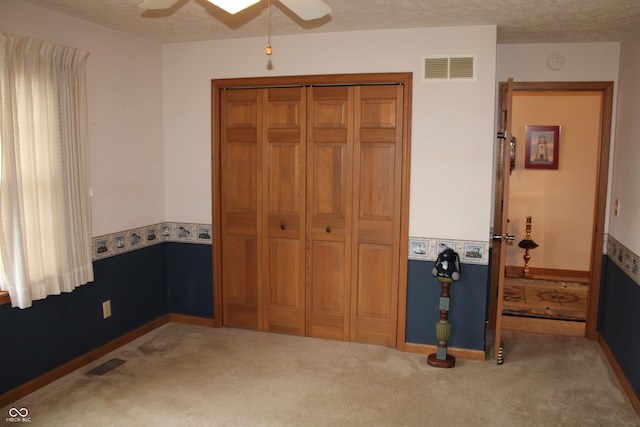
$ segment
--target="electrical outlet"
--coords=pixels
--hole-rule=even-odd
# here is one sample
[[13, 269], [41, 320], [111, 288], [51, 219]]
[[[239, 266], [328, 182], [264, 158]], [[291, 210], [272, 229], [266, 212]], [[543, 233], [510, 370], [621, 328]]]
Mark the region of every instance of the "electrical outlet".
[[112, 314], [111, 309], [111, 305], [110, 300], [107, 300], [102, 303], [103, 318], [105, 319], [111, 316]]

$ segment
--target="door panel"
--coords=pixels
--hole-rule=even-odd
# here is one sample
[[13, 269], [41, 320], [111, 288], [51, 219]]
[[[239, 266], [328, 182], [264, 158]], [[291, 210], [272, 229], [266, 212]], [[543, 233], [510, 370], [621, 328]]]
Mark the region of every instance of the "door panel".
[[502, 315], [504, 299], [504, 279], [506, 275], [506, 255], [509, 191], [509, 187], [510, 169], [509, 146], [512, 134], [511, 129], [511, 118], [513, 91], [513, 80], [509, 78], [505, 93], [501, 95], [502, 122], [500, 126], [504, 136], [497, 151], [502, 157], [502, 169], [499, 171], [501, 175], [498, 181], [502, 183], [500, 190], [497, 197], [501, 196], [500, 212], [494, 224], [494, 235], [506, 236], [501, 240], [493, 240], [492, 257], [498, 260], [497, 267], [497, 277], [491, 277], [497, 288], [495, 323], [495, 339], [493, 351], [493, 361], [497, 363], [502, 363], [501, 357], [502, 337]]
[[226, 249], [223, 255], [223, 262], [234, 265], [234, 269], [225, 269], [225, 288], [227, 309], [225, 311], [225, 324], [236, 327], [256, 329], [257, 321], [257, 285], [256, 281], [257, 275], [257, 243], [255, 237], [229, 234], [226, 239]]
[[243, 91], [226, 91], [222, 93], [221, 112], [221, 159], [221, 186], [227, 190], [222, 193], [221, 202], [221, 231], [222, 263], [225, 267], [222, 272], [223, 292], [223, 323], [228, 326], [255, 329], [260, 328], [259, 301], [261, 273], [259, 269], [258, 224], [260, 208], [258, 204], [259, 191], [257, 178], [261, 172], [260, 155], [258, 144], [258, 93], [255, 89]]
[[228, 142], [226, 149], [226, 162], [228, 166], [225, 177], [229, 187], [226, 199], [226, 206], [228, 211], [236, 213], [250, 213], [255, 215], [257, 211], [256, 188], [256, 179], [257, 157], [256, 146], [255, 142]]
[[359, 247], [359, 268], [360, 272], [359, 277], [357, 300], [357, 315], [364, 316], [379, 317], [385, 319], [391, 314], [391, 309], [388, 303], [391, 299], [391, 290], [388, 284], [393, 282], [393, 273], [390, 268], [393, 264], [393, 258], [390, 248], [386, 245], [361, 244]]
[[353, 209], [356, 214], [354, 220], [354, 236], [355, 246], [352, 251], [352, 262], [358, 267], [352, 271], [351, 288], [351, 317], [350, 340], [396, 347], [398, 279], [399, 263], [400, 203], [402, 142], [402, 129], [397, 125], [402, 122], [402, 111], [398, 107], [402, 102], [402, 91], [400, 86], [367, 86], [355, 88], [354, 119], [355, 128], [354, 151], [354, 188]]
[[307, 246], [309, 250], [307, 265], [306, 323], [308, 336], [344, 340], [349, 339], [349, 314], [351, 262], [350, 252], [351, 242], [351, 212], [352, 184], [351, 171], [353, 138], [352, 101], [353, 87], [315, 87], [309, 89], [308, 114], [309, 125], [307, 146], [308, 150], [307, 175]]
[[[299, 213], [300, 197], [299, 190], [301, 177], [300, 174], [300, 165], [298, 160], [300, 157], [300, 145], [298, 141], [297, 143], [269, 143], [269, 166], [271, 173], [269, 173], [268, 204], [272, 213], [277, 214], [294, 216], [297, 220]], [[278, 138], [271, 134], [270, 138]]]
[[394, 195], [397, 190], [392, 184], [395, 180], [395, 164], [396, 144], [380, 143], [371, 143], [369, 138], [367, 143], [362, 143], [360, 150], [360, 219], [389, 221], [393, 222], [394, 212]]
[[266, 164], [264, 187], [266, 240], [264, 238], [264, 253], [263, 274], [265, 278], [263, 300], [266, 308], [264, 312], [264, 323], [269, 331], [299, 335], [305, 335], [304, 314], [304, 227], [305, 197], [305, 161], [306, 152], [304, 137], [306, 132], [304, 116], [305, 100], [303, 88], [264, 88], [265, 93], [263, 109], [266, 113], [264, 135], [266, 136], [263, 147]]
[[314, 166], [313, 195], [311, 208], [314, 215], [331, 216], [337, 219], [344, 218], [346, 200], [344, 196], [344, 191], [327, 191], [324, 189], [346, 189], [345, 175], [346, 149], [345, 144], [327, 143], [317, 142], [313, 144], [313, 156], [312, 160]]
[[301, 310], [300, 300], [302, 296], [300, 286], [301, 267], [298, 261], [302, 248], [297, 238], [284, 238], [270, 237], [269, 257], [270, 263], [269, 267], [268, 290], [269, 309], [268, 326], [269, 331], [299, 335], [303, 335], [303, 326], [300, 322]]
[[307, 306], [307, 335], [315, 337], [320, 337], [328, 339], [343, 340], [348, 339], [346, 312], [346, 304], [348, 297], [344, 291], [349, 289], [346, 282], [344, 268], [346, 256], [345, 245], [343, 241], [332, 242], [318, 238], [314, 240], [310, 248], [309, 260], [312, 267], [309, 280], [313, 285], [309, 290]]

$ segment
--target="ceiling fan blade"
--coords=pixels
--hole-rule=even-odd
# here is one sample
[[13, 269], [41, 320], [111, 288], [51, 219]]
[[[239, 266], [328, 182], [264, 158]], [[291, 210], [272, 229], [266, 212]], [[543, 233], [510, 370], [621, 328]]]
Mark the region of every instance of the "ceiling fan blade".
[[321, 0], [279, 0], [281, 3], [297, 15], [304, 20], [311, 20], [318, 19], [330, 13], [331, 9], [328, 5]]
[[144, 0], [139, 6], [139, 8], [150, 10], [162, 9], [166, 9], [174, 5], [179, 0]]

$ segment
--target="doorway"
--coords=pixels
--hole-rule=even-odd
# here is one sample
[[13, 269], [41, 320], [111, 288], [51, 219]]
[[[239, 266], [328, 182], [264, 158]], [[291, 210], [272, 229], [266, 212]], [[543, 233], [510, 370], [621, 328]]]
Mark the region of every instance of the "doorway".
[[[597, 98], [596, 135], [593, 164], [589, 168], [593, 174], [592, 182], [572, 187], [575, 193], [588, 193], [592, 195], [588, 210], [581, 209], [588, 223], [581, 236], [580, 251], [584, 252], [582, 264], [565, 267], [560, 264], [552, 264], [552, 268], [534, 270], [534, 274], [541, 278], [568, 280], [573, 284], [582, 282], [586, 286], [584, 328], [581, 334], [591, 339], [596, 339], [598, 308], [606, 207], [613, 90], [613, 82], [534, 82], [511, 82], [512, 94], [508, 96], [507, 83], [501, 83], [499, 104], [501, 121], [507, 114], [511, 119], [517, 116], [517, 102], [510, 112], [507, 107], [513, 105], [513, 98], [530, 96], [551, 98], [560, 97], [593, 96]], [[496, 330], [496, 339], [504, 325], [503, 306], [506, 289], [499, 289], [498, 278], [508, 276], [521, 276], [523, 260], [519, 266], [512, 266], [510, 270], [496, 262], [492, 263], [488, 331]], [[505, 165], [507, 157], [500, 155], [497, 159], [496, 170], [505, 172], [496, 176], [496, 199], [494, 221], [494, 229], [499, 229], [507, 235], [506, 230], [495, 226], [502, 223], [505, 215], [511, 219], [511, 210], [502, 211], [502, 206], [511, 202], [509, 165]], [[523, 250], [514, 244], [510, 247], [504, 244], [494, 245], [493, 260], [500, 259], [501, 251], [516, 253]], [[507, 226], [509, 234], [517, 228], [524, 235], [525, 229], [525, 218], [517, 218], [514, 222], [514, 227]], [[544, 233], [552, 232], [546, 223], [547, 229], [539, 228], [540, 237], [549, 247], [551, 240], [544, 238]], [[516, 146], [526, 147], [526, 137], [516, 140]], [[509, 128], [509, 133], [518, 134], [521, 129]], [[536, 234], [535, 221], [533, 221], [532, 236], [534, 241]], [[526, 123], [532, 125], [551, 125], [557, 123]], [[544, 224], [544, 214], [540, 215], [540, 226]], [[548, 174], [544, 179], [550, 178], [553, 174]], [[507, 191], [499, 191], [505, 188], [505, 179]], [[521, 127], [522, 123], [512, 125]], [[514, 238], [516, 244], [521, 241]], [[559, 143], [564, 140], [560, 136]], [[531, 251], [535, 257], [535, 249]], [[564, 164], [560, 161], [560, 168]]]

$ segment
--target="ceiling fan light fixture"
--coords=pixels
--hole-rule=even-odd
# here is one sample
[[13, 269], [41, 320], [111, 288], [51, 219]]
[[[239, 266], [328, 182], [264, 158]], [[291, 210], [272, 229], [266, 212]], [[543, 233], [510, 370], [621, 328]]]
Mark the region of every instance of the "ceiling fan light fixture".
[[218, 7], [224, 10], [230, 14], [235, 14], [259, 2], [261, 0], [206, 0]]

